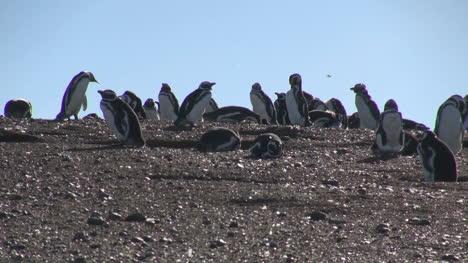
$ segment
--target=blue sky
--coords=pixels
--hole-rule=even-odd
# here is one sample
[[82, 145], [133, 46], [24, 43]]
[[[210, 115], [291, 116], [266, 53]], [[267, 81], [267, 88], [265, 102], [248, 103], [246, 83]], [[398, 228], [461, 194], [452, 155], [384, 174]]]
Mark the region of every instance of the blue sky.
[[88, 111], [79, 113], [80, 117], [93, 112], [100, 114], [98, 89], [113, 89], [119, 94], [131, 89], [144, 100], [149, 97], [156, 98], [162, 82], [170, 83], [180, 102], [203, 80], [218, 82], [213, 91], [213, 96], [220, 106], [237, 105], [251, 108], [249, 97], [251, 86], [255, 81], [261, 83], [265, 92], [274, 100], [274, 92], [288, 91], [288, 76], [295, 72], [302, 74], [304, 90], [324, 100], [335, 97], [341, 100], [349, 113], [356, 111], [353, 92], [349, 90], [355, 83], [363, 82], [381, 109], [390, 97], [396, 100], [404, 117], [413, 119], [433, 127], [437, 107], [452, 94], [468, 95], [468, 0], [426, 0], [286, 1], [256, 0], [218, 1], [120, 1], [2, 0], [0, 4], [0, 30], [2, 37], [0, 44], [0, 76], [2, 80], [0, 106], [13, 98], [25, 98], [33, 103], [33, 118], [53, 119], [59, 111], [64, 90], [74, 75], [83, 70], [92, 71], [101, 84], [91, 84], [88, 89]]

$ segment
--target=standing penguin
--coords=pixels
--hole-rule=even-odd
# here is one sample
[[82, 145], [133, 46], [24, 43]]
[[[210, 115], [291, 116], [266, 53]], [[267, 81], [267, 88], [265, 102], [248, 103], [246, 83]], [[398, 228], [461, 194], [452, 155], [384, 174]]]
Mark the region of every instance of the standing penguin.
[[179, 111], [179, 103], [176, 96], [174, 94], [171, 90], [171, 87], [167, 84], [162, 82], [162, 86], [159, 93], [158, 97], [159, 103], [160, 119], [163, 120], [170, 120], [175, 121], [177, 118]]
[[347, 117], [348, 127], [350, 129], [356, 129], [360, 128], [360, 121], [359, 114], [358, 112], [354, 112], [353, 114]]
[[278, 125], [277, 119], [277, 115], [275, 107], [272, 101], [268, 95], [263, 91], [261, 85], [258, 83], [254, 83], [251, 88], [250, 99], [254, 112], [260, 115], [262, 119], [268, 121], [266, 123]]
[[286, 104], [286, 93], [274, 93], [277, 95], [277, 99], [275, 100], [274, 104], [277, 114], [277, 120], [280, 125], [289, 125], [291, 124], [289, 120]]
[[220, 152], [231, 151], [236, 149], [240, 147], [241, 140], [238, 132], [227, 128], [220, 127], [216, 127], [209, 130], [202, 135], [196, 147], [199, 151], [206, 152]]
[[438, 109], [434, 132], [440, 140], [442, 140], [451, 150], [455, 154], [459, 153], [462, 149], [463, 145], [463, 139], [465, 127], [464, 126], [464, 117], [466, 105], [464, 100], [461, 96], [457, 95], [453, 95], [442, 104]]
[[178, 116], [175, 122], [174, 121], [175, 126], [190, 124], [194, 124], [195, 122], [202, 121], [202, 116], [210, 100], [212, 95], [211, 91], [213, 86], [216, 84], [215, 82], [203, 81], [196, 90], [189, 94], [184, 100], [180, 108]]
[[134, 111], [140, 119], [146, 119], [146, 113], [143, 107], [142, 101], [141, 100], [134, 92], [127, 90], [120, 97], [123, 101], [127, 103]]
[[109, 127], [120, 142], [126, 145], [136, 147], [142, 147], [146, 144], [141, 131], [139, 119], [131, 107], [120, 98], [116, 94], [113, 90], [98, 90], [102, 97], [100, 105], [102, 111], [105, 119]]
[[[143, 106], [145, 112], [146, 118], [146, 119], [155, 120], [159, 120], [159, 112], [158, 108], [159, 108], [159, 103], [154, 101], [152, 98], [148, 98], [145, 102]], [[158, 104], [158, 107], [155, 105]]]
[[403, 149], [404, 145], [404, 136], [402, 120], [402, 115], [398, 110], [398, 106], [394, 100], [390, 98], [386, 103], [384, 107], [384, 112], [380, 113], [379, 124], [375, 136], [375, 143], [380, 153], [385, 154], [395, 154], [399, 152]]
[[302, 89], [302, 80], [299, 74], [295, 73], [289, 77], [289, 81], [291, 88], [286, 94], [286, 105], [289, 119], [292, 125], [306, 126], [310, 126], [311, 124], [309, 120], [308, 107], [307, 102], [304, 96]]
[[328, 109], [331, 111], [335, 112], [335, 113], [340, 121], [341, 119], [341, 127], [345, 129], [346, 129], [348, 124], [347, 117], [347, 113], [341, 101], [335, 98], [331, 98], [325, 103]]
[[358, 111], [360, 120], [360, 128], [366, 128], [374, 130], [377, 128], [379, 122], [380, 112], [376, 104], [368, 93], [365, 84], [359, 83], [350, 89], [356, 93], [355, 102], [356, 107]]
[[4, 113], [5, 117], [12, 118], [31, 118], [32, 116], [32, 104], [28, 101], [24, 99], [14, 99], [7, 102], [4, 108]]
[[284, 146], [281, 139], [276, 134], [270, 133], [266, 133], [260, 135], [255, 139], [253, 144], [250, 148], [251, 155], [255, 158], [277, 158], [283, 155]]
[[86, 91], [90, 82], [94, 82], [99, 83], [91, 72], [83, 71], [74, 76], [65, 91], [62, 101], [61, 109], [60, 113], [56, 116], [56, 120], [61, 121], [65, 119], [70, 119], [71, 115], [76, 119], [78, 119], [78, 113], [83, 105], [84, 112], [87, 108], [87, 104]]
[[457, 182], [457, 174], [456, 161], [454, 155], [444, 142], [438, 139], [431, 130], [424, 131], [417, 147], [417, 151], [422, 164], [423, 172], [426, 181], [431, 182], [443, 181], [446, 182]]

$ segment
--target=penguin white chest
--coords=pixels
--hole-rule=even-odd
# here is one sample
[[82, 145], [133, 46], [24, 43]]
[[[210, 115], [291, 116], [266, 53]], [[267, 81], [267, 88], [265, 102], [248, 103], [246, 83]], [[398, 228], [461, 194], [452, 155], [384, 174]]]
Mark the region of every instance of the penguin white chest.
[[286, 94], [286, 106], [288, 114], [289, 119], [292, 125], [301, 125], [301, 126], [305, 125], [305, 121], [304, 116], [300, 113], [298, 104], [297, 99], [293, 91], [289, 90]]
[[[118, 116], [118, 115], [115, 110], [110, 104], [111, 103], [101, 102], [100, 107], [103, 113], [104, 118], [109, 127], [116, 136], [119, 141], [123, 141], [128, 137], [129, 125], [127, 119], [128, 121], [128, 116], [126, 112], [125, 112], [123, 120], [116, 120], [116, 116]], [[121, 125], [123, 127], [117, 127], [117, 125]]]
[[252, 106], [254, 112], [260, 115], [262, 119], [265, 119], [269, 121], [271, 117], [269, 116], [267, 111], [265, 102], [256, 94], [250, 94], [250, 98]]
[[75, 88], [75, 89], [70, 91], [70, 94], [68, 94], [69, 98], [68, 103], [66, 110], [66, 114], [69, 115], [77, 114], [79, 110], [80, 110], [84, 100], [85, 100], [85, 94], [89, 83], [89, 79], [81, 79], [77, 84]]
[[357, 95], [355, 99], [356, 108], [357, 108], [359, 114], [360, 120], [360, 127], [362, 128], [375, 129], [377, 126], [377, 122], [378, 122], [373, 115], [366, 99], [359, 95]]
[[177, 119], [177, 115], [174, 109], [174, 107], [173, 103], [169, 97], [168, 95], [162, 94], [163, 95], [159, 95], [160, 111], [160, 116], [161, 120], [171, 120], [173, 121]]
[[422, 147], [420, 143], [417, 148], [418, 155], [422, 165], [423, 175], [425, 179], [425, 181], [430, 182], [434, 182], [435, 178], [434, 161], [436, 154], [435, 150], [432, 148], [426, 147]]
[[211, 98], [211, 93], [207, 93], [197, 101], [193, 102], [194, 103], [192, 109], [187, 113], [186, 118], [189, 121], [193, 122], [202, 121], [202, 116], [205, 110], [205, 109], [208, 105]]
[[147, 117], [147, 119], [154, 120], [159, 120], [159, 115], [156, 109], [148, 109], [146, 108], [144, 109]]
[[[377, 134], [377, 143], [381, 151], [386, 152], [394, 152], [394, 153], [398, 152], [403, 148], [402, 131], [402, 124], [401, 115], [397, 112], [392, 113], [388, 113], [384, 114], [381, 123], [384, 134]], [[383, 143], [382, 136], [385, 136], [385, 144]]]
[[456, 154], [462, 150], [462, 143], [464, 130], [464, 126], [460, 112], [455, 106], [447, 105], [439, 114], [438, 119], [439, 123], [438, 124], [437, 136], [447, 145], [454, 154]]

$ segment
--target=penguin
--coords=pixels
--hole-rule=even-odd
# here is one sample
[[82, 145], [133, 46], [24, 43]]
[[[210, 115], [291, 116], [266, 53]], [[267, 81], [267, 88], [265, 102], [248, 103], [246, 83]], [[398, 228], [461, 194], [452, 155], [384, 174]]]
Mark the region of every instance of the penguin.
[[209, 102], [207, 107], [205, 109], [205, 113], [207, 112], [211, 112], [216, 110], [219, 109], [218, 105], [214, 99], [215, 98], [211, 98]]
[[95, 82], [99, 84], [92, 72], [82, 71], [73, 77], [71, 81], [65, 91], [62, 101], [61, 109], [59, 113], [56, 117], [56, 121], [62, 121], [66, 119], [70, 119], [71, 116], [74, 116], [75, 120], [78, 119], [78, 113], [83, 105], [83, 111], [87, 110], [87, 104], [86, 91], [90, 82]]
[[324, 111], [328, 110], [328, 108], [326, 104], [320, 99], [316, 97], [314, 99], [308, 102], [308, 109], [309, 111], [316, 110]]
[[336, 114], [338, 118], [341, 122], [341, 127], [345, 129], [347, 128], [348, 124], [347, 113], [341, 101], [335, 98], [332, 98], [327, 101], [326, 102], [325, 104], [328, 109], [328, 110], [332, 111]]
[[447, 145], [442, 141], [430, 130], [427, 130], [422, 132], [422, 136], [417, 147], [417, 151], [422, 164], [424, 179], [429, 182], [436, 182], [440, 181], [447, 182], [457, 182], [457, 174], [456, 161], [454, 155]]
[[252, 121], [262, 125], [262, 119], [260, 115], [247, 108], [243, 107], [235, 106], [225, 106], [227, 107], [222, 107], [215, 111], [209, 112], [203, 114], [203, 118], [208, 121], [217, 122], [228, 122], [235, 123], [245, 121]]
[[250, 96], [250, 100], [252, 105], [253, 111], [261, 116], [262, 120], [266, 120], [267, 123], [270, 124], [278, 125], [277, 119], [277, 115], [275, 107], [272, 101], [268, 95], [263, 91], [261, 85], [258, 83], [254, 83], [251, 88]]
[[241, 140], [239, 133], [233, 130], [227, 128], [219, 127], [214, 127], [209, 130], [202, 135], [196, 147], [199, 151], [204, 152], [221, 152], [232, 151], [236, 149], [240, 148], [240, 144]]
[[84, 120], [97, 120], [102, 119], [95, 113], [91, 113], [87, 115], [82, 118]]
[[310, 126], [311, 124], [309, 120], [308, 107], [307, 102], [304, 96], [302, 89], [302, 79], [299, 74], [295, 73], [289, 77], [290, 89], [286, 94], [286, 105], [289, 119], [292, 125], [306, 126]]
[[[154, 101], [152, 98], [148, 98], [145, 102], [143, 106], [145, 112], [146, 118], [146, 119], [155, 120], [159, 120], [159, 112], [158, 108], [159, 108], [159, 103]], [[156, 106], [157, 104], [158, 106], [157, 108]]]
[[377, 128], [379, 122], [380, 112], [376, 104], [368, 93], [365, 85], [361, 83], [357, 83], [352, 89], [356, 94], [355, 99], [355, 104], [357, 109], [359, 113], [360, 123], [360, 128], [366, 128], [374, 130]]
[[468, 131], [468, 95], [465, 95], [464, 98], [466, 109], [464, 117], [464, 126], [466, 131]]
[[277, 120], [278, 124], [283, 125], [291, 125], [288, 115], [286, 104], [286, 93], [274, 93], [277, 95], [277, 99], [275, 100], [274, 104], [277, 114]]
[[402, 115], [398, 110], [398, 106], [394, 100], [390, 98], [386, 103], [384, 107], [384, 112], [380, 113], [379, 123], [375, 135], [375, 143], [380, 153], [384, 155], [390, 154], [391, 155], [395, 154], [399, 152], [403, 149], [404, 145], [404, 135], [402, 121]]
[[464, 100], [461, 96], [457, 95], [453, 95], [442, 104], [438, 109], [434, 132], [440, 140], [441, 140], [451, 149], [454, 154], [458, 154], [462, 150], [463, 142], [464, 130], [465, 130], [463, 117], [465, 113], [465, 108], [466, 106]]
[[174, 94], [171, 90], [171, 88], [168, 84], [164, 83], [162, 83], [162, 87], [161, 88], [158, 96], [160, 117], [161, 120], [170, 120], [175, 121], [177, 118], [179, 111], [179, 103], [176, 96]]
[[403, 149], [399, 152], [400, 155], [407, 156], [416, 155], [417, 153], [417, 148], [418, 142], [417, 138], [410, 133], [406, 131], [404, 131], [404, 145]]
[[123, 101], [127, 103], [134, 111], [140, 119], [146, 119], [146, 113], [143, 107], [142, 101], [141, 100], [134, 92], [127, 90], [120, 97]]
[[31, 118], [32, 116], [32, 104], [28, 101], [24, 99], [19, 98], [17, 99], [13, 99], [8, 101], [5, 105], [4, 109], [4, 113], [5, 117], [12, 118]]
[[196, 90], [189, 94], [184, 100], [179, 110], [178, 116], [175, 122], [174, 121], [175, 126], [179, 126], [188, 124], [192, 125], [196, 122], [203, 120], [203, 114], [210, 100], [212, 95], [211, 91], [213, 86], [216, 84], [215, 82], [203, 81]]
[[111, 130], [122, 144], [135, 147], [142, 147], [145, 145], [145, 141], [142, 135], [139, 119], [131, 107], [120, 98], [116, 94], [113, 90], [99, 90], [98, 93], [100, 93], [102, 97], [100, 104], [100, 106], [107, 124]]
[[409, 119], [404, 119], [406, 118], [402, 119], [403, 127], [404, 130], [425, 130], [429, 128], [425, 125]]
[[360, 121], [359, 114], [360, 113], [356, 112], [351, 115], [347, 117], [348, 127], [350, 129], [355, 129], [360, 128]]
[[324, 128], [336, 128], [340, 127], [341, 123], [341, 121], [334, 112], [326, 110], [327, 111], [317, 110], [313, 110], [309, 112], [309, 118], [311, 123], [313, 127]]
[[284, 146], [281, 139], [276, 134], [270, 133], [260, 134], [254, 141], [249, 150], [253, 158], [264, 158], [262, 159], [271, 158], [278, 158], [282, 156], [284, 150]]

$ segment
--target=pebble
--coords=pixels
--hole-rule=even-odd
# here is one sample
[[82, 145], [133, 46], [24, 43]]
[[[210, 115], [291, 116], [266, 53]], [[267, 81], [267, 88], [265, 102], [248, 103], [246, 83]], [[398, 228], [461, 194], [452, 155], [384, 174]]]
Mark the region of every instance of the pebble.
[[442, 260], [451, 261], [459, 261], [459, 258], [456, 256], [452, 254], [445, 254], [447, 255], [443, 255], [441, 258]]
[[72, 239], [74, 241], [87, 241], [88, 239], [84, 233], [85, 232], [79, 232], [75, 233], [75, 234]]
[[376, 229], [378, 233], [388, 233], [390, 231], [389, 226], [390, 225], [386, 223], [382, 223], [382, 224], [377, 225]]
[[213, 249], [216, 248], [225, 246], [226, 242], [222, 239], [218, 239], [220, 240], [211, 241], [209, 244], [209, 247]]
[[122, 214], [121, 216], [119, 213], [113, 212], [109, 212], [108, 217], [109, 220], [119, 221], [123, 220]]
[[407, 223], [413, 225], [428, 225], [432, 224], [426, 219], [414, 218], [410, 218], [412, 219], [407, 219]]
[[125, 221], [130, 222], [144, 222], [146, 219], [146, 217], [140, 213], [139, 212], [135, 212], [135, 213], [128, 215], [125, 219]]
[[90, 225], [104, 225], [105, 221], [101, 216], [90, 216], [92, 217], [88, 218], [87, 223]]
[[314, 211], [306, 215], [310, 217], [310, 220], [315, 221], [325, 220], [327, 217], [327, 215], [325, 213], [316, 211]]

